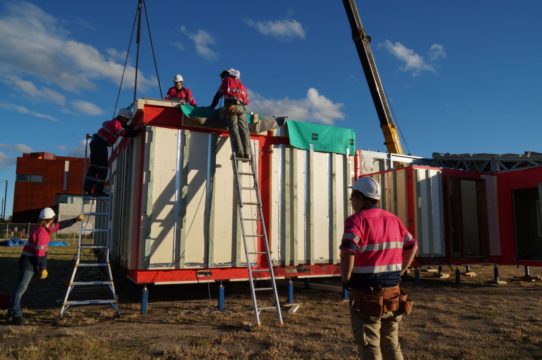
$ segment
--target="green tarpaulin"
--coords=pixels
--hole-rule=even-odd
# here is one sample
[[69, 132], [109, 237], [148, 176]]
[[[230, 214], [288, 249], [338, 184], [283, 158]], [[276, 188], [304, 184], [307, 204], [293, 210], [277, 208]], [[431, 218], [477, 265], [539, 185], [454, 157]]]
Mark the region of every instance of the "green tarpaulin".
[[309, 150], [311, 146], [314, 151], [339, 153], [340, 154], [346, 154], [348, 149], [348, 154], [353, 155], [355, 151], [355, 133], [352, 129], [342, 128], [332, 126], [288, 120], [287, 123], [290, 144], [297, 148]]
[[[353, 155], [355, 151], [355, 135], [354, 131], [350, 129], [318, 124], [303, 122], [288, 119], [287, 123], [290, 145], [297, 148], [308, 150], [312, 147], [314, 151], [346, 154], [348, 149], [349, 154]], [[197, 107], [185, 104], [180, 105], [184, 115], [190, 118], [218, 118], [218, 110], [211, 109], [206, 107]], [[248, 123], [252, 123], [252, 116], [247, 112], [247, 119]]]

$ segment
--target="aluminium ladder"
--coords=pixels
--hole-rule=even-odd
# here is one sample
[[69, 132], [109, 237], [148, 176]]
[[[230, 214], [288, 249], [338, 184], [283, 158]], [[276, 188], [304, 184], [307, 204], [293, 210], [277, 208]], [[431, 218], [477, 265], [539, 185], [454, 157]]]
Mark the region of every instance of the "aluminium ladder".
[[[256, 322], [259, 327], [261, 325], [260, 312], [267, 310], [275, 310], [277, 318], [282, 326], [283, 322], [271, 255], [263, 214], [261, 196], [258, 185], [256, 169], [254, 162], [254, 157], [247, 159], [237, 157], [235, 151], [232, 152], [233, 167], [237, 191], [237, 205], [245, 253]], [[257, 294], [266, 291], [272, 291], [273, 295], [273, 306], [261, 307], [258, 304]], [[258, 280], [269, 280], [270, 285], [263, 287], [257, 287], [255, 283]], [[263, 256], [263, 262], [265, 267], [258, 267], [258, 257]], [[249, 249], [249, 240], [256, 240], [256, 245], [253, 249]], [[250, 215], [248, 216], [243, 213], [243, 209], [250, 211]], [[249, 171], [246, 170], [245, 162], [249, 163]], [[256, 259], [252, 258], [254, 255]]]
[[[116, 310], [116, 316], [120, 316], [120, 310], [114, 284], [110, 261], [111, 215], [111, 196], [94, 196], [82, 195], [81, 200], [81, 212], [85, 217], [80, 226], [75, 264], [64, 299], [60, 314], [61, 319], [67, 309], [73, 306], [84, 305], [110, 305]], [[91, 137], [88, 133], [86, 136], [85, 157], [83, 173], [86, 174], [88, 141]], [[93, 235], [89, 240], [88, 235]], [[89, 221], [92, 217], [94, 222]]]

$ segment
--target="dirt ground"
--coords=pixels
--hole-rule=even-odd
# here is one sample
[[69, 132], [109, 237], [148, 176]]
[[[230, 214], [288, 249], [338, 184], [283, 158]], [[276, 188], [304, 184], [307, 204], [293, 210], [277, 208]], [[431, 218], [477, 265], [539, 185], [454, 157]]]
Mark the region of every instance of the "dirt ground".
[[[307, 289], [301, 281], [295, 289], [295, 302], [301, 305], [296, 313], [284, 312], [284, 326], [279, 326], [272, 313], [263, 315], [263, 327], [250, 329], [243, 328], [243, 322], [253, 322], [248, 284], [238, 283], [226, 284], [226, 310], [222, 312], [216, 309], [217, 285], [151, 286], [149, 290], [149, 311], [144, 316], [140, 314], [140, 289], [126, 281], [116, 281], [123, 315], [116, 318], [112, 309], [105, 307], [79, 307], [70, 309], [63, 319], [59, 319], [60, 307], [72, 269], [72, 250], [50, 248], [49, 265], [50, 278], [44, 281], [34, 279], [23, 299], [26, 325], [14, 326], [0, 319], [0, 359], [283, 359], [356, 359], [358, 355], [350, 329], [347, 303], [341, 300], [339, 293], [319, 290], [313, 286]], [[456, 285], [452, 268], [443, 269], [452, 275], [447, 279], [438, 278], [434, 272], [421, 271], [421, 282], [417, 286], [411, 277], [402, 284], [415, 300], [414, 313], [402, 321], [400, 338], [405, 359], [542, 359], [542, 282], [519, 280], [524, 272], [523, 267], [500, 267], [501, 279], [508, 283], [498, 286], [488, 283], [493, 277], [493, 266], [472, 266], [477, 277], [461, 276], [461, 285]], [[0, 248], [0, 293], [9, 293], [14, 285], [17, 272], [17, 261], [20, 249]], [[279, 282], [281, 297], [286, 300], [286, 282]], [[542, 268], [531, 268], [532, 276], [542, 275]]]

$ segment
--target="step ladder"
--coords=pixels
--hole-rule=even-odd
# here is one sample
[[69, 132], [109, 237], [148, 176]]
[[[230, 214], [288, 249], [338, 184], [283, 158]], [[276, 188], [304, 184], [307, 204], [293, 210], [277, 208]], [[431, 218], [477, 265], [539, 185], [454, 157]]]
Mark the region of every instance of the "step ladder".
[[71, 276], [60, 313], [61, 319], [70, 307], [82, 305], [110, 305], [116, 310], [116, 317], [120, 314], [110, 263], [111, 205], [110, 196], [97, 197], [93, 196], [83, 196], [81, 211], [85, 218], [81, 223], [74, 269]]
[[[60, 319], [70, 307], [82, 305], [110, 305], [116, 310], [116, 316], [120, 316], [120, 310], [114, 284], [110, 263], [111, 214], [112, 210], [110, 196], [95, 196], [81, 195], [81, 212], [85, 219], [81, 222], [78, 240], [77, 252], [75, 256], [75, 264], [63, 302], [60, 314]], [[85, 158], [83, 173], [87, 175], [87, 168], [89, 141], [92, 137], [86, 133]]]
[[[256, 322], [259, 327], [261, 323], [260, 315], [262, 311], [274, 310], [281, 325], [283, 324], [282, 316], [272, 261], [263, 213], [260, 191], [258, 185], [256, 167], [254, 161], [254, 157], [247, 159], [238, 158], [233, 150], [232, 157], [234, 174], [236, 182], [237, 194], [237, 205], [249, 277], [251, 291]], [[258, 306], [258, 294], [271, 291], [273, 296], [273, 305], [262, 307]], [[266, 286], [256, 286], [257, 281], [267, 281], [271, 283]], [[265, 268], [258, 267], [258, 258], [263, 258]], [[256, 242], [256, 246], [248, 247], [251, 240]]]

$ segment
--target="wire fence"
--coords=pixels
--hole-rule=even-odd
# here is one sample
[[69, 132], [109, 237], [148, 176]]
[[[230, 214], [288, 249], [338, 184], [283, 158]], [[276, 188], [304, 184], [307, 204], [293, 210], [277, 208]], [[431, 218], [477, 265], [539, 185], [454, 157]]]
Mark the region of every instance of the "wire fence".
[[[0, 241], [11, 240], [11, 239], [18, 240], [27, 240], [30, 233], [36, 224], [34, 223], [0, 223]], [[51, 241], [63, 241], [67, 242], [70, 246], [76, 244], [78, 239], [78, 231], [62, 231], [51, 234]]]

